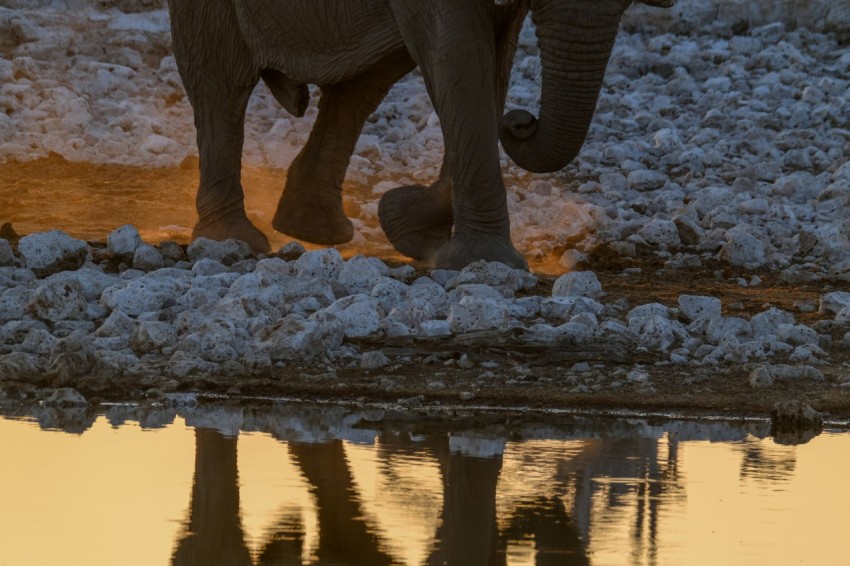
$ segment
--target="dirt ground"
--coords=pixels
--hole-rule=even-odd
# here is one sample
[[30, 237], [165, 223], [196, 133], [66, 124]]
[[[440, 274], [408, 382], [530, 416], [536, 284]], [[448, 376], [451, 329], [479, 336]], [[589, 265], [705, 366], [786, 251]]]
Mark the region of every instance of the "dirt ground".
[[[766, 415], [777, 400], [803, 399], [830, 419], [850, 419], [850, 388], [836, 385], [841, 379], [850, 376], [850, 353], [840, 345], [846, 329], [834, 328], [832, 344], [824, 347], [830, 356], [829, 364], [818, 366], [827, 378], [825, 383], [801, 383], [754, 390], [747, 381], [753, 365], [694, 366], [690, 365], [656, 365], [661, 356], [615, 344], [600, 344], [596, 351], [517, 347], [506, 341], [465, 343], [457, 340], [409, 340], [405, 342], [361, 344], [361, 350], [380, 349], [394, 359], [408, 360], [375, 371], [288, 366], [264, 376], [189, 377], [179, 382], [170, 379], [118, 380], [108, 383], [92, 378], [66, 385], [37, 375], [30, 384], [0, 382], [0, 400], [32, 400], [44, 397], [51, 388], [73, 385], [91, 401], [122, 401], [158, 398], [167, 393], [188, 391], [244, 397], [277, 396], [322, 400], [391, 402], [410, 407], [437, 405], [508, 407], [539, 409], [591, 409], [723, 415]], [[190, 226], [194, 222], [191, 197], [197, 177], [192, 164], [181, 170], [141, 169], [132, 167], [76, 165], [55, 157], [26, 164], [0, 164], [0, 220], [11, 220], [21, 234], [44, 229], [43, 222], [89, 240], [93, 231], [103, 230], [104, 213], [112, 226], [153, 215], [155, 224], [136, 223], [146, 240], [164, 225]], [[656, 301], [674, 307], [682, 293], [721, 297], [725, 315], [749, 317], [771, 305], [794, 313], [798, 322], [811, 326], [827, 318], [816, 311], [821, 294], [837, 290], [850, 291], [850, 282], [822, 280], [814, 283], [790, 283], [775, 272], [741, 273], [720, 262], [695, 268], [665, 269], [664, 260], [649, 249], [632, 258], [621, 256], [602, 245], [591, 255], [585, 268], [594, 270], [607, 294], [602, 302], [619, 302], [627, 308]], [[639, 363], [650, 375], [652, 387], [629, 382], [625, 377]], [[540, 274], [535, 294], [550, 295], [554, 277]], [[368, 251], [390, 263], [399, 261], [381, 244]], [[763, 281], [756, 287], [740, 287], [735, 278], [758, 275]], [[115, 204], [97, 207], [99, 216], [86, 216], [92, 197]], [[252, 179], [266, 190], [279, 194], [265, 177]], [[589, 362], [591, 370], [582, 372], [570, 369], [576, 362]], [[146, 201], [145, 190], [156, 185], [154, 205]], [[274, 179], [274, 187], [282, 187], [282, 180]]]

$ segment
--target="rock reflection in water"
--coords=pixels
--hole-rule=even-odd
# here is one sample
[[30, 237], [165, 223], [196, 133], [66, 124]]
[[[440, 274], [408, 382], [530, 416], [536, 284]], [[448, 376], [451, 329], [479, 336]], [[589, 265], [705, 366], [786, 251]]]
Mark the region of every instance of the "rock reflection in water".
[[[407, 420], [394, 421], [380, 411], [354, 412], [340, 408], [280, 404], [259, 409], [233, 407], [149, 409], [110, 407], [105, 415], [114, 427], [130, 421], [144, 422], [148, 428], [172, 427], [180, 416], [193, 428], [195, 447], [194, 468], [184, 526], [173, 542], [170, 564], [215, 566], [312, 564], [367, 565], [412, 564], [444, 565], [671, 564], [682, 558], [680, 525], [695, 521], [684, 509], [701, 501], [690, 501], [682, 449], [694, 440], [734, 441], [727, 453], [737, 461], [739, 482], [789, 486], [798, 471], [795, 449], [763, 441], [767, 424], [741, 425], [564, 418], [561, 425], [524, 424], [508, 427], [496, 420], [448, 429]], [[250, 534], [245, 526], [244, 484], [239, 481], [241, 470], [270, 464], [249, 451], [257, 447], [242, 434], [276, 437], [292, 471], [303, 483], [281, 482], [310, 495], [299, 504], [294, 497], [262, 517], [263, 532]], [[78, 414], [40, 408], [27, 414], [45, 428], [61, 428], [78, 435], [101, 418], [95, 413]], [[418, 484], [399, 485], [414, 469], [424, 474]], [[396, 509], [407, 505], [408, 521]], [[68, 564], [91, 563], [72, 556]], [[788, 515], [790, 533], [797, 518]], [[781, 523], [780, 515], [770, 515], [772, 522]], [[411, 553], [404, 545], [421, 549]]]

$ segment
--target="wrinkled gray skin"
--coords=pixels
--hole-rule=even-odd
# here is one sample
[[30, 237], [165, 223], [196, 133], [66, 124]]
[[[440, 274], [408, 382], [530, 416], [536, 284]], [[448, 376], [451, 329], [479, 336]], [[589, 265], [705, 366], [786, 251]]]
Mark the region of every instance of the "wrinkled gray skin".
[[[348, 242], [354, 233], [342, 209], [341, 191], [346, 169], [364, 123], [396, 81], [419, 65], [442, 128], [446, 147], [441, 177], [431, 186], [400, 187], [385, 194], [378, 209], [382, 228], [398, 251], [417, 259], [434, 259], [439, 268], [460, 268], [480, 258], [526, 269], [526, 263], [511, 242], [505, 189], [499, 165], [498, 140], [518, 166], [537, 173], [560, 170], [574, 158], [585, 140], [622, 13], [633, 0], [518, 0], [496, 3], [490, 0], [171, 0], [169, 4], [176, 61], [195, 115], [200, 156], [200, 185], [196, 201], [199, 219], [193, 234], [214, 239], [239, 238], [261, 252], [269, 249], [268, 240], [245, 215], [240, 175], [245, 111], [250, 94], [261, 78], [286, 110], [301, 117], [308, 102], [307, 83], [321, 86], [318, 118], [305, 147], [293, 163], [272, 226], [297, 239], [328, 245]], [[518, 33], [529, 8], [536, 24], [543, 69], [540, 118], [516, 109], [501, 117]], [[650, 5], [670, 5], [672, 0], [643, 0]]]

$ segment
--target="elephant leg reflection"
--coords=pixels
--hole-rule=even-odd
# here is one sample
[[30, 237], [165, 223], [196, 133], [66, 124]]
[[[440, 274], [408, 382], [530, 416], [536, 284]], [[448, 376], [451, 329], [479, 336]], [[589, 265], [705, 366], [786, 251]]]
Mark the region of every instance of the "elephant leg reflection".
[[287, 515], [279, 524], [276, 530], [272, 535], [269, 542], [265, 545], [259, 557], [258, 566], [301, 566], [304, 540], [304, 526], [299, 515]]
[[213, 430], [195, 429], [196, 448], [195, 471], [192, 492], [190, 514], [186, 532], [178, 544], [171, 563], [175, 566], [230, 566], [251, 565], [252, 561], [246, 545], [240, 519], [240, 506], [237, 465], [237, 438], [225, 438], [221, 433]]
[[506, 541], [524, 539], [530, 534], [534, 536], [536, 555], [535, 566], [557, 566], [564, 565], [577, 566], [590, 564], [578, 529], [568, 514], [562, 502], [556, 498], [541, 498], [520, 508], [511, 519], [509, 528], [502, 534]]
[[309, 484], [311, 493], [315, 496], [319, 525], [318, 564], [326, 565], [335, 564], [377, 566], [393, 564], [393, 559], [381, 550], [381, 541], [365, 522], [362, 510], [347, 461], [342, 441], [337, 440], [326, 444], [312, 444], [290, 443], [290, 453]]
[[499, 540], [496, 513], [496, 489], [502, 465], [502, 457], [480, 457], [468, 456], [458, 452], [452, 453], [449, 447], [449, 440], [446, 436], [443, 443], [433, 451], [440, 465], [444, 485], [442, 522], [436, 533], [435, 546], [429, 558], [428, 564], [434, 566], [442, 565], [487, 566], [505, 565], [506, 557]]
[[317, 244], [335, 245], [347, 242], [354, 236], [352, 224], [343, 211], [341, 193], [346, 170], [366, 119], [376, 108], [394, 83], [415, 67], [406, 52], [399, 52], [382, 61], [371, 70], [355, 78], [336, 84], [323, 86], [317, 119], [306, 144], [288, 170], [286, 186], [273, 221], [274, 229], [291, 236]]

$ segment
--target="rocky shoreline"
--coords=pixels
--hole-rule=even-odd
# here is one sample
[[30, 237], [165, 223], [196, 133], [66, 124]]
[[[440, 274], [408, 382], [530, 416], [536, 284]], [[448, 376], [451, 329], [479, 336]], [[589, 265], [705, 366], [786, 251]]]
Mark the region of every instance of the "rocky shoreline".
[[[821, 401], [819, 409], [850, 415], [850, 291], [813, 292], [788, 309], [764, 304], [737, 307], [715, 296], [673, 292], [676, 303], [641, 302], [621, 288], [608, 292], [606, 284], [634, 274], [634, 267], [605, 272], [601, 279], [592, 271], [575, 271], [550, 280], [496, 263], [477, 262], [460, 271], [418, 271], [412, 266], [357, 255], [344, 260], [334, 248], [309, 252], [293, 243], [269, 255], [255, 255], [243, 242], [198, 240], [186, 247], [169, 241], [155, 246], [143, 242], [134, 226], [126, 225], [111, 233], [105, 245], [93, 245], [58, 231], [26, 235], [15, 244], [0, 239], [0, 393], [10, 403], [48, 397], [55, 388], [74, 388], [94, 400], [157, 399], [179, 391], [237, 395], [388, 401], [414, 407], [428, 401], [537, 407], [628, 407], [638, 409], [734, 410], [759, 413], [789, 396]], [[731, 284], [746, 289], [752, 282], [731, 277]], [[793, 299], [794, 288], [778, 291]]]

